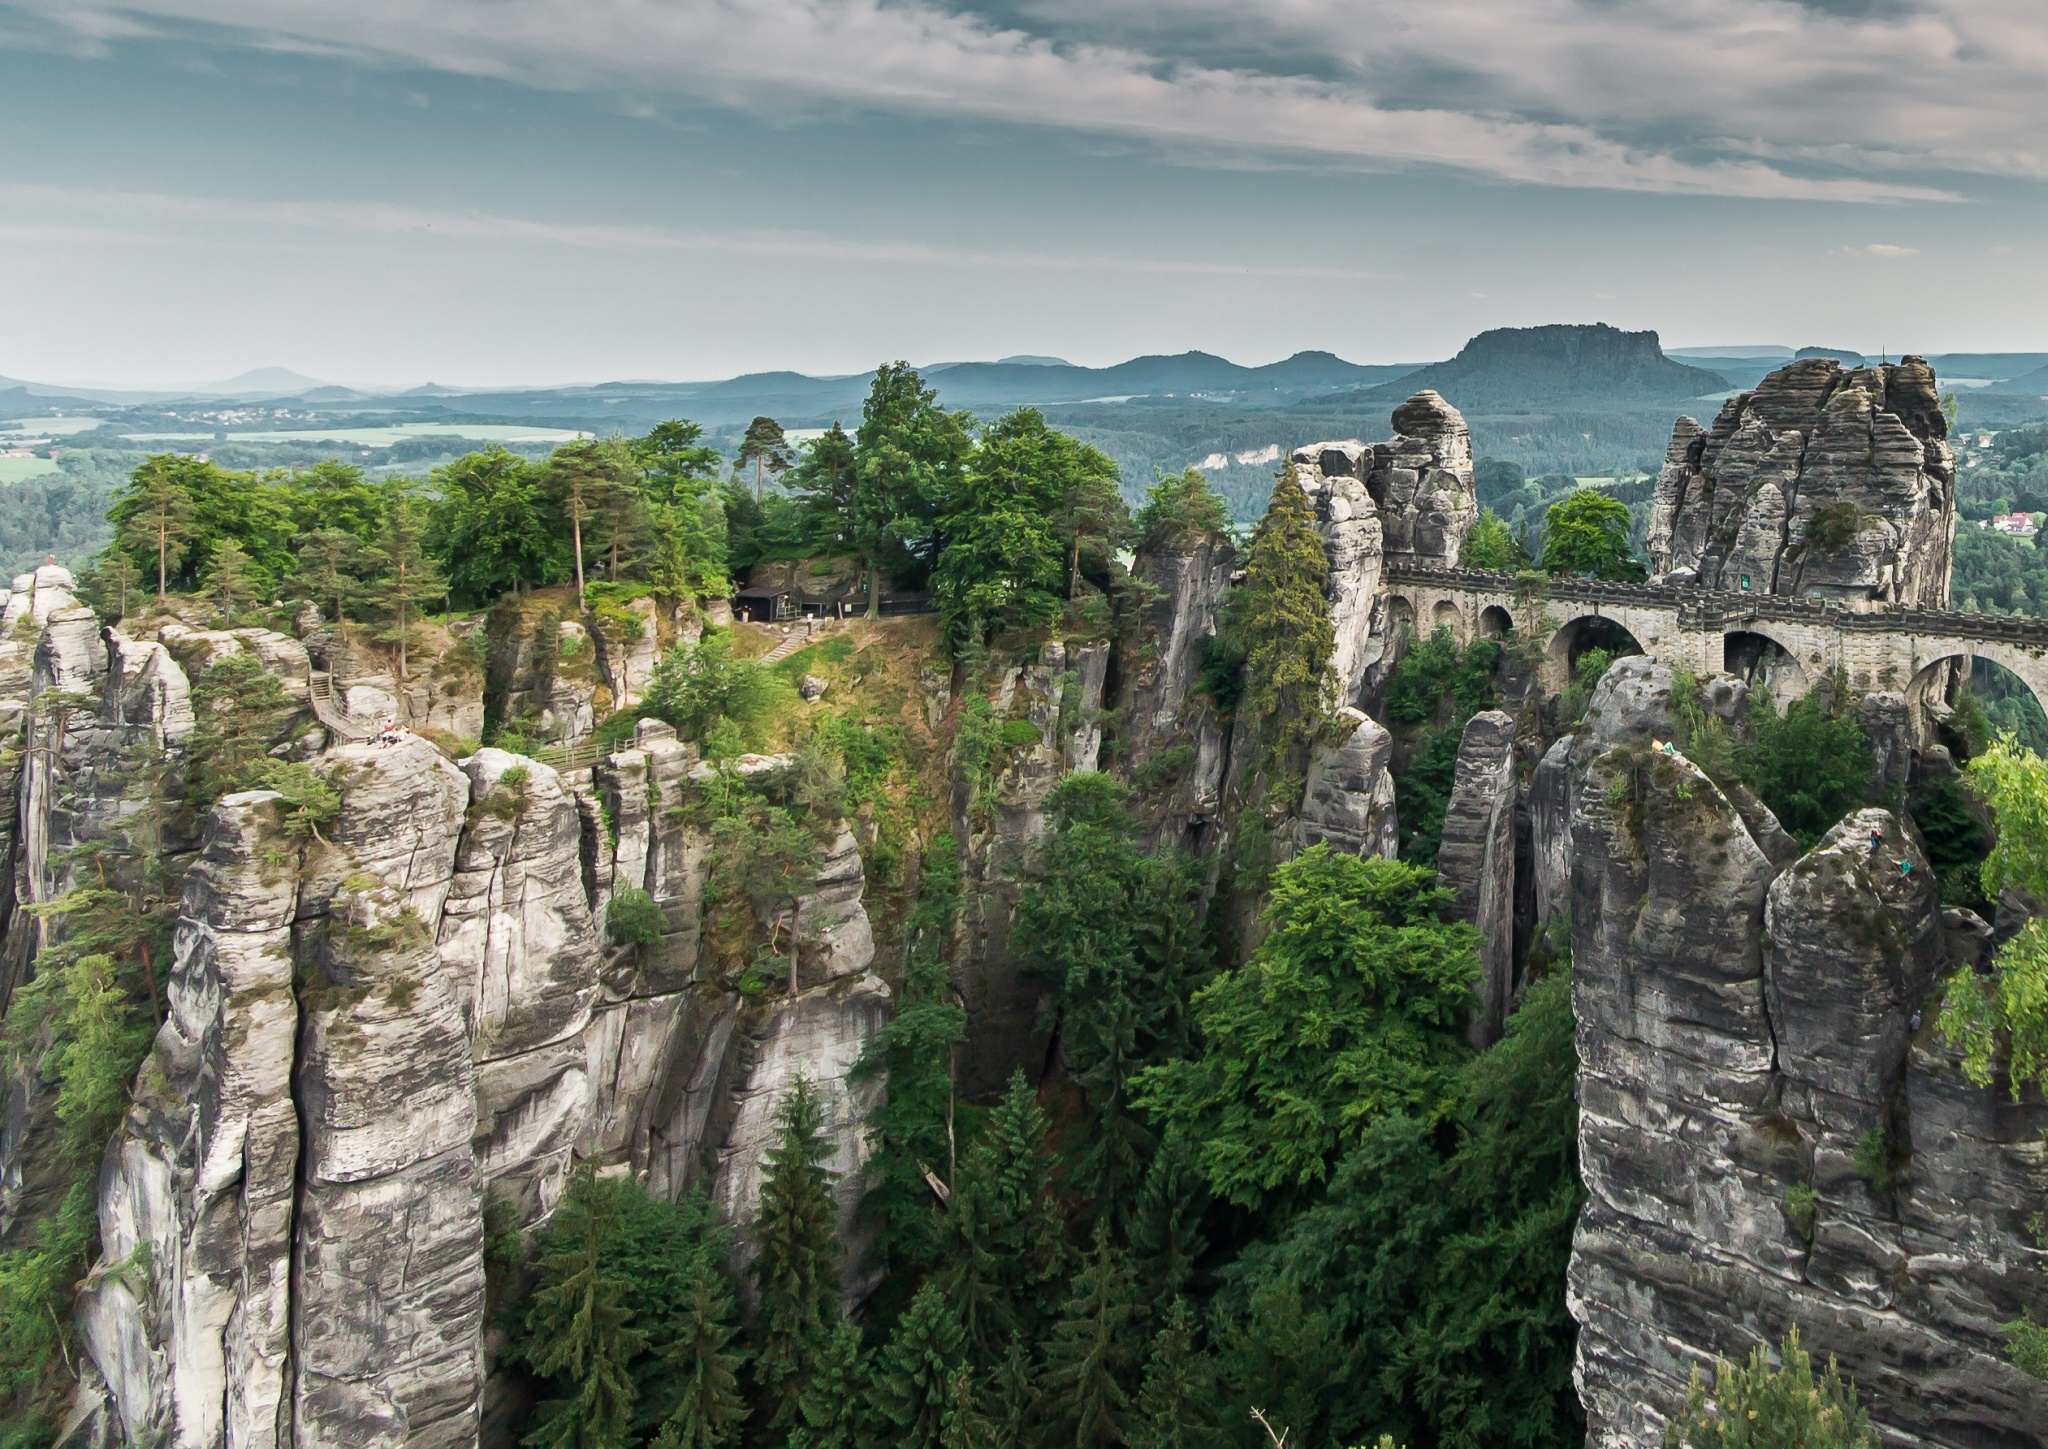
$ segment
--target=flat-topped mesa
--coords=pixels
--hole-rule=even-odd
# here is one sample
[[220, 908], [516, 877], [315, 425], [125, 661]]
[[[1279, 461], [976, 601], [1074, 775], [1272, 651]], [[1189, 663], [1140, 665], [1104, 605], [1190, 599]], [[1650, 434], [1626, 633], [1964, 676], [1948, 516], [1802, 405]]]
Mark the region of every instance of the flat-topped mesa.
[[1831, 357], [1797, 359], [1765, 377], [1754, 390], [1729, 397], [1709, 428], [1688, 417], [1678, 419], [1660, 472], [1648, 535], [1652, 579], [1749, 592], [1812, 596], [1865, 605], [1900, 603], [1939, 607], [1947, 600], [1955, 522], [1954, 461], [1933, 369], [1921, 358], [1852, 370]]

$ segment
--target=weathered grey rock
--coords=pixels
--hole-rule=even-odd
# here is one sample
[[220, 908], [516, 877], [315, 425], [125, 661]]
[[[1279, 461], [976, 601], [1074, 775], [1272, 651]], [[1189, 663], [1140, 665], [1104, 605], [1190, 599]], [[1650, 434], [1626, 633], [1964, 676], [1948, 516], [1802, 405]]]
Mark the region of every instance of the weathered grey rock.
[[1330, 668], [1340, 703], [1356, 704], [1368, 669], [1380, 658], [1380, 641], [1370, 628], [1380, 588], [1384, 549], [1384, 530], [1381, 517], [1364, 477], [1373, 452], [1358, 443], [1323, 443], [1296, 450], [1292, 456], [1298, 480], [1310, 499], [1328, 562], [1327, 594], [1335, 642]]
[[[1582, 1171], [1588, 1190], [1569, 1273], [1569, 1303], [1581, 1325], [1576, 1376], [1593, 1446], [1610, 1449], [1656, 1442], [1692, 1371], [1799, 1328], [1806, 1343], [1839, 1357], [1892, 1444], [2016, 1446], [2037, 1441], [2048, 1390], [2004, 1361], [1995, 1324], [2045, 1307], [2044, 1253], [2021, 1225], [2021, 1207], [2048, 1187], [2048, 1163], [2026, 1142], [2048, 1113], [1969, 1086], [1942, 1052], [1908, 1042], [1942, 963], [1935, 887], [1910, 835], [1884, 810], [1853, 813], [1810, 853], [1781, 868], [1753, 836], [1742, 811], [1687, 761], [1621, 742], [1592, 758], [1574, 797], [1571, 859]], [[1857, 1145], [1875, 1128], [1900, 1149], [1898, 1186], [1881, 1192], [1856, 1169]], [[1794, 1186], [1816, 1193], [1810, 1225], [1787, 1209]]]
[[463, 762], [471, 803], [455, 862], [454, 879], [437, 928], [437, 946], [470, 1038], [476, 1069], [476, 1162], [486, 1181], [532, 1217], [556, 1200], [593, 1106], [583, 1041], [599, 989], [599, 935], [583, 885], [581, 817], [553, 768], [502, 751], [486, 748]]
[[1340, 742], [1319, 746], [1311, 756], [1302, 803], [1294, 824], [1296, 848], [1303, 849], [1321, 842], [1345, 853], [1393, 858], [1397, 847], [1397, 819], [1394, 787], [1389, 768], [1393, 741], [1388, 731], [1359, 710], [1347, 707], [1339, 712], [1338, 730], [1344, 730]]
[[15, 576], [0, 613], [0, 634], [13, 635], [17, 630], [40, 629], [54, 612], [78, 608], [81, 604], [76, 595], [76, 581], [68, 569], [53, 563], [47, 563], [30, 572]]
[[1395, 437], [1374, 447], [1366, 483], [1384, 530], [1384, 554], [1387, 562], [1457, 566], [1465, 538], [1478, 516], [1469, 430], [1461, 414], [1434, 391], [1423, 390], [1399, 406], [1392, 415]]
[[1754, 391], [1731, 397], [1707, 431], [1689, 418], [1678, 421], [1660, 473], [1648, 537], [1653, 577], [1692, 580], [1714, 587], [1825, 597], [1858, 603], [1945, 604], [1955, 522], [1954, 459], [1932, 369], [1912, 356], [1897, 364], [1847, 370], [1830, 358], [1801, 359], [1767, 376]]
[[1093, 770], [1098, 762], [1108, 645], [1088, 642], [1069, 649], [1058, 641], [1049, 641], [1034, 666], [1010, 672], [1001, 682], [994, 707], [998, 715], [1029, 720], [1038, 732], [1037, 740], [1008, 748], [986, 796], [978, 799], [965, 782], [956, 780], [953, 803], [957, 838], [961, 840], [965, 905], [956, 928], [955, 983], [968, 1010], [969, 1038], [961, 1057], [964, 1089], [975, 1093], [997, 1090], [1013, 1068], [1043, 1054], [1044, 1036], [1037, 1023], [1037, 990], [1019, 978], [1012, 956], [1010, 931], [1016, 903], [1028, 870], [1049, 830], [1043, 805], [1065, 773]]
[[139, 1077], [134, 1104], [102, 1167], [98, 1199], [102, 1259], [79, 1296], [80, 1351], [98, 1370], [123, 1442], [245, 1446], [292, 1445], [291, 1255], [300, 1130], [290, 1086], [298, 1018], [290, 940], [297, 899], [289, 868], [278, 869], [276, 853], [294, 857], [272, 792], [228, 796], [215, 808], [202, 851], [187, 880], [168, 992], [169, 1012]]
[[826, 693], [828, 686], [827, 681], [808, 673], [799, 680], [798, 691], [801, 698], [808, 702], [812, 702], [820, 698]]
[[1137, 787], [1135, 807], [1153, 841], [1190, 844], [1218, 809], [1226, 762], [1226, 734], [1212, 701], [1198, 686], [1207, 641], [1213, 638], [1237, 554], [1221, 535], [1189, 540], [1163, 540], [1158, 547], [1139, 550], [1131, 573], [1144, 587], [1142, 612], [1128, 636], [1135, 641], [1119, 659], [1116, 711], [1121, 722], [1116, 759]]
[[1491, 710], [1474, 714], [1461, 735], [1452, 790], [1446, 806], [1436, 865], [1440, 880], [1454, 891], [1458, 914], [1481, 932], [1478, 1000], [1468, 1034], [1477, 1047], [1498, 1040], [1519, 985], [1516, 975], [1515, 904], [1516, 896], [1515, 802], [1517, 786], [1514, 719], [1503, 711]]

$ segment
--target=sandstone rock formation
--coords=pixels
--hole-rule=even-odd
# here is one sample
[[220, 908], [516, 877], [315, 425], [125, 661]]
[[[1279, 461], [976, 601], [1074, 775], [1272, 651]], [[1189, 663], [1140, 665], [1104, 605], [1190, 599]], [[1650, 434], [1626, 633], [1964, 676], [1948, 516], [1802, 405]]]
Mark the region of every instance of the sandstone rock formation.
[[1314, 505], [1330, 566], [1328, 594], [1336, 640], [1332, 666], [1340, 703], [1358, 704], [1372, 671], [1399, 642], [1381, 596], [1379, 579], [1386, 563], [1456, 566], [1466, 536], [1478, 517], [1469, 430], [1459, 412], [1432, 391], [1418, 392], [1393, 411], [1394, 438], [1371, 446], [1355, 441], [1317, 443], [1295, 449], [1289, 458]]
[[2048, 1307], [2048, 1257], [2022, 1219], [2048, 1186], [2037, 1140], [2048, 1111], [1969, 1086], [1927, 1031], [1932, 988], [1945, 964], [1937, 901], [1916, 842], [1887, 811], [1856, 813], [1796, 862], [1767, 846], [1747, 813], [1685, 758], [1647, 750], [1615, 719], [1626, 680], [1597, 698], [1611, 742], [1579, 757], [1583, 776], [1570, 791], [1574, 1007], [1578, 1020], [1581, 1169], [1587, 1186], [1570, 1272], [1571, 1309], [1581, 1325], [1576, 1375], [1593, 1445], [1613, 1449], [1656, 1441], [1691, 1372], [1798, 1327], [1807, 1343], [1837, 1356], [1893, 1443], [1954, 1448], [2037, 1443], [2048, 1391], [2005, 1361], [1997, 1324]]
[[1319, 746], [1311, 756], [1302, 803], [1294, 821], [1294, 846], [1301, 849], [1323, 842], [1344, 853], [1392, 858], [1398, 845], [1395, 791], [1389, 769], [1393, 740], [1385, 728], [1355, 708], [1341, 709], [1335, 732], [1342, 736], [1336, 743]]
[[1206, 650], [1216, 631], [1237, 553], [1225, 538], [1206, 537], [1139, 550], [1131, 572], [1146, 588], [1143, 609], [1132, 631], [1142, 643], [1119, 659], [1116, 709], [1120, 719], [1118, 760], [1128, 777], [1146, 782], [1138, 804], [1153, 841], [1198, 847], [1201, 832], [1218, 810], [1227, 759], [1227, 732], [1211, 699], [1198, 686]]
[[[842, 825], [823, 833], [813, 882], [794, 901], [800, 991], [750, 999], [704, 947], [708, 842], [685, 805], [710, 774], [665, 726], [650, 722], [587, 783], [497, 749], [452, 764], [423, 738], [332, 748], [312, 757], [340, 794], [339, 813], [316, 833], [292, 831], [271, 791], [228, 795], [203, 818], [204, 840], [159, 839], [166, 867], [186, 877], [163, 1022], [99, 1181], [103, 1255], [78, 1297], [80, 1404], [88, 1436], [179, 1445], [476, 1443], [491, 1366], [483, 1317], [483, 1208], [495, 1199], [526, 1225], [551, 1211], [575, 1162], [608, 1163], [671, 1195], [699, 1183], [745, 1225], [776, 1105], [800, 1072], [824, 1095], [849, 1242], [876, 1083], [851, 1081], [851, 1068], [887, 1016], [855, 838]], [[29, 969], [39, 927], [13, 908], [70, 888], [69, 846], [105, 837], [146, 800], [154, 760], [174, 768], [193, 730], [191, 671], [246, 650], [303, 690], [308, 657], [299, 642], [267, 631], [164, 627], [157, 642], [101, 630], [89, 610], [67, 605], [45, 615], [21, 699], [0, 701], [0, 728], [35, 733], [35, 749], [5, 751], [7, 886], [0, 896], [9, 984]], [[49, 1091], [27, 1070], [10, 1076], [0, 1127], [0, 1243], [49, 1206]], [[649, 891], [671, 928], [649, 948], [609, 946], [602, 925], [606, 902], [624, 884]], [[1095, 712], [1061, 714], [1054, 700], [1046, 717], [1063, 761], [1091, 762], [1101, 729]], [[1047, 664], [1101, 696], [1101, 649]], [[788, 760], [744, 756], [734, 768], [775, 785]]]
[[1955, 519], [1955, 462], [1933, 372], [1923, 360], [1910, 357], [1897, 364], [1851, 369], [1830, 358], [1800, 359], [1768, 375], [1754, 390], [1731, 397], [1707, 430], [1688, 417], [1676, 425], [1660, 472], [1648, 539], [1653, 577], [1753, 592], [1818, 596], [1862, 604], [1946, 604]]
[[1467, 723], [1460, 740], [1451, 795], [1446, 806], [1436, 865], [1441, 882], [1455, 891], [1458, 914], [1477, 928], [1481, 936], [1478, 1002], [1468, 1035], [1480, 1047], [1499, 1038], [1518, 986], [1515, 912], [1517, 895], [1515, 816], [1517, 785], [1514, 719], [1503, 711], [1491, 710], [1475, 714]]
[[1055, 640], [1044, 645], [1035, 664], [1006, 672], [992, 706], [995, 718], [1028, 721], [1037, 737], [1017, 746], [996, 745], [986, 766], [990, 773], [979, 791], [969, 775], [956, 771], [953, 814], [963, 862], [964, 906], [955, 934], [955, 984], [968, 1011], [969, 1039], [961, 1058], [962, 1089], [983, 1094], [997, 1090], [1015, 1066], [1043, 1059], [1043, 1035], [1037, 1023], [1037, 990], [1018, 976], [1010, 940], [1012, 919], [1026, 874], [1049, 830], [1044, 804], [1065, 773], [1097, 769], [1102, 741], [1102, 711], [1109, 659], [1108, 643], [1063, 644]]

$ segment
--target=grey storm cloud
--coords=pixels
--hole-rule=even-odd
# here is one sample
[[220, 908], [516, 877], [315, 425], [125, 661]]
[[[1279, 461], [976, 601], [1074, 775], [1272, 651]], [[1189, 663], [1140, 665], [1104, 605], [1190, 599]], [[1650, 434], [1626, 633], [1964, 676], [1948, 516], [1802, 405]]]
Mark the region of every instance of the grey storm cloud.
[[201, 26], [221, 42], [483, 76], [577, 92], [619, 87], [650, 99], [679, 96], [745, 111], [846, 108], [1033, 125], [1201, 151], [1264, 154], [1334, 166], [1434, 166], [1531, 185], [1751, 198], [1883, 203], [1958, 199], [1971, 177], [2048, 175], [2047, 34], [2035, 0], [1633, 0], [1362, 0], [1030, 0], [980, 12], [916, 0], [439, 0], [431, 6], [397, 0], [138, 0], [118, 5], [22, 0], [51, 29], [113, 43], [144, 29]]

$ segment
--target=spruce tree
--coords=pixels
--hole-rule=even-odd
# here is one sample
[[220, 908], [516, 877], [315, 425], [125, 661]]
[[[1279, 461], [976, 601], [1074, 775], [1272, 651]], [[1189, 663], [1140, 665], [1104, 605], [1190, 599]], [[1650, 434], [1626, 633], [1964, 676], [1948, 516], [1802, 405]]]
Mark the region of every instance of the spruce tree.
[[839, 1256], [834, 1236], [833, 1174], [823, 1166], [830, 1147], [824, 1136], [824, 1107], [808, 1080], [800, 1076], [776, 1109], [777, 1140], [764, 1156], [766, 1170], [753, 1231], [758, 1253], [750, 1267], [757, 1291], [757, 1314], [753, 1327], [755, 1392], [769, 1428], [785, 1427], [797, 1417], [797, 1396], [825, 1351], [839, 1319]]
[[1040, 1442], [1048, 1449], [1069, 1445], [1088, 1449], [1129, 1443], [1131, 1392], [1137, 1376], [1139, 1306], [1129, 1264], [1110, 1244], [1107, 1224], [1097, 1223], [1091, 1253], [1077, 1276], [1046, 1350], [1037, 1415], [1040, 1425]]
[[1291, 462], [1282, 472], [1251, 541], [1244, 582], [1233, 602], [1237, 644], [1244, 657], [1244, 684], [1238, 710], [1250, 722], [1260, 746], [1255, 758], [1261, 766], [1287, 763], [1292, 753], [1305, 749], [1323, 729], [1335, 701], [1329, 668], [1335, 642], [1326, 590], [1328, 563], [1309, 501]]
[[659, 1355], [679, 1396], [654, 1441], [655, 1449], [723, 1449], [738, 1442], [741, 1425], [749, 1414], [737, 1381], [742, 1356], [731, 1346], [735, 1333], [732, 1297], [714, 1264], [700, 1257], [690, 1267], [684, 1299], [673, 1322], [673, 1333]]
[[1038, 1392], [1036, 1380], [1037, 1365], [1021, 1339], [1014, 1334], [989, 1378], [988, 1391], [990, 1426], [989, 1449], [1021, 1449], [1033, 1424]]
[[535, 1268], [535, 1286], [527, 1299], [519, 1342], [523, 1358], [537, 1374], [552, 1380], [554, 1391], [536, 1410], [536, 1425], [523, 1442], [538, 1449], [620, 1449], [630, 1443], [636, 1392], [627, 1365], [646, 1345], [626, 1301], [629, 1286], [605, 1259], [605, 1239], [612, 1225], [611, 1199], [595, 1187], [595, 1177], [586, 1170], [576, 1176], [543, 1237]]
[[1174, 1298], [1152, 1343], [1132, 1420], [1132, 1449], [1220, 1449], [1229, 1442], [1218, 1413], [1214, 1367], [1196, 1344], [1196, 1318], [1185, 1299]]
[[1187, 1292], [1195, 1265], [1208, 1246], [1202, 1225], [1212, 1199], [1196, 1155], [1185, 1133], [1169, 1133], [1148, 1167], [1132, 1213], [1129, 1239], [1136, 1272], [1159, 1302]]
[[964, 1362], [954, 1368], [948, 1382], [948, 1407], [940, 1442], [943, 1449], [990, 1449], [995, 1426], [982, 1407], [982, 1396], [971, 1368]]
[[871, 1418], [883, 1427], [874, 1437], [899, 1449], [939, 1449], [952, 1403], [950, 1388], [953, 1372], [964, 1360], [964, 1336], [960, 1322], [936, 1285], [928, 1283], [918, 1292], [876, 1364], [869, 1400]]
[[804, 1384], [798, 1399], [798, 1422], [789, 1430], [789, 1449], [856, 1449], [862, 1442], [862, 1406], [868, 1373], [859, 1329], [849, 1321], [841, 1321]]
[[977, 1363], [992, 1363], [1015, 1333], [1035, 1342], [1045, 1323], [1047, 1299], [1060, 1278], [1064, 1253], [1062, 1219], [1050, 1191], [1054, 1165], [1044, 1143], [1049, 1124], [1019, 1070], [962, 1165], [948, 1211], [944, 1264], [938, 1278], [964, 1330]]
[[953, 1114], [953, 1056], [965, 1034], [965, 1012], [954, 998], [943, 954], [960, 902], [960, 869], [952, 836], [942, 834], [927, 845], [917, 901], [908, 923], [905, 968], [893, 1018], [878, 1031], [854, 1070], [858, 1079], [882, 1078], [887, 1092], [868, 1120], [870, 1155], [861, 1212], [877, 1228], [876, 1249], [890, 1275], [918, 1275], [938, 1260], [943, 1222], [925, 1173], [928, 1169], [949, 1185], [956, 1175], [951, 1153]]

